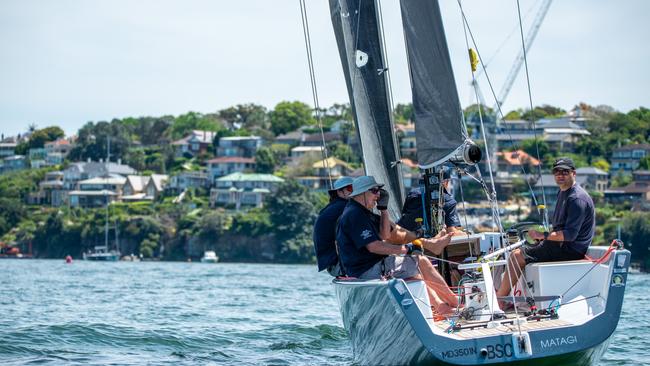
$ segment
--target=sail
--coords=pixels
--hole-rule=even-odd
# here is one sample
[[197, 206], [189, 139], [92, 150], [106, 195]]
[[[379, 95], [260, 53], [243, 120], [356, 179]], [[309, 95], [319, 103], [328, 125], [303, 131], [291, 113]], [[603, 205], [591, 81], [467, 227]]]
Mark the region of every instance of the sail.
[[384, 55], [377, 14], [377, 3], [373, 0], [330, 0], [331, 17], [340, 55], [352, 109], [363, 154], [363, 158], [366, 174], [374, 176], [378, 182], [384, 183], [391, 196], [389, 207], [391, 218], [396, 219], [399, 215], [403, 201], [403, 187], [400, 171], [400, 165], [394, 164], [399, 160], [387, 85]]
[[410, 73], [414, 111], [418, 165], [422, 168], [430, 168], [444, 162], [464, 145], [466, 134], [463, 126], [462, 113], [445, 36], [438, 0], [400, 0]]

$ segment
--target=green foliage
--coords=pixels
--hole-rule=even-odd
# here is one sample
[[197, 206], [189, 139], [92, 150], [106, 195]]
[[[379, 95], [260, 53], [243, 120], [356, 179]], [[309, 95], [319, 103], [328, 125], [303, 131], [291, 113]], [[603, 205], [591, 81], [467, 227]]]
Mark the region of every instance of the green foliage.
[[521, 144], [521, 149], [531, 156], [536, 157], [538, 156], [537, 150], [539, 152], [539, 157], [544, 161], [548, 161], [553, 160], [547, 158], [551, 153], [549, 145], [547, 142], [538, 137], [537, 139], [531, 139], [523, 140]]
[[230, 107], [219, 111], [218, 114], [220, 118], [232, 124], [236, 123], [241, 125], [243, 129], [253, 131], [259, 129], [268, 129], [269, 125], [269, 120], [266, 108], [263, 106], [251, 103], [249, 104], [239, 104], [233, 107]]
[[527, 110], [521, 115], [521, 118], [525, 120], [538, 120], [544, 118], [556, 118], [564, 116], [566, 113], [566, 111], [560, 108], [548, 105], [543, 105], [541, 106], [536, 106], [533, 111]]
[[96, 124], [90, 122], [85, 125], [79, 130], [77, 142], [75, 146], [70, 153], [69, 158], [74, 161], [84, 161], [89, 158], [95, 161], [106, 158], [108, 151], [108, 141], [110, 138], [110, 145], [111, 161], [115, 161], [119, 158], [125, 157], [129, 148], [132, 144], [131, 135], [125, 125], [119, 120], [115, 120], [110, 123], [106, 122], [99, 122]]
[[205, 115], [195, 112], [189, 112], [187, 113], [176, 117], [173, 123], [169, 129], [169, 133], [172, 139], [179, 139], [189, 134], [192, 130], [213, 131], [219, 131], [225, 128], [224, 127], [220, 119], [213, 115]]
[[650, 261], [650, 254], [649, 256], [650, 247], [648, 243], [648, 237], [650, 237], [650, 213], [644, 212], [634, 212], [636, 213], [631, 213], [624, 217], [622, 223], [621, 238], [624, 242], [627, 248], [631, 251], [633, 260], [642, 262], [647, 269]]
[[521, 111], [514, 110], [509, 112], [504, 116], [504, 120], [517, 120], [522, 119]]
[[307, 125], [313, 125], [315, 121], [312, 115], [312, 110], [307, 104], [297, 101], [292, 102], [284, 101], [277, 104], [274, 109], [270, 114], [271, 131], [276, 135], [283, 134], [297, 129], [300, 127]]
[[314, 204], [313, 195], [303, 186], [292, 180], [287, 180], [279, 186], [275, 194], [267, 196], [265, 206], [269, 212], [273, 230], [280, 245], [281, 261], [292, 262], [308, 262], [313, 261], [313, 245], [311, 241], [311, 230], [317, 214]]
[[329, 147], [330, 155], [335, 157], [345, 162], [356, 164], [360, 163], [360, 157], [356, 154], [355, 154], [350, 146], [340, 141], [336, 141], [331, 143]]
[[256, 165], [256, 172], [261, 173], [265, 173], [269, 174], [273, 173], [278, 162], [271, 148], [263, 146], [256, 151], [255, 159]]
[[611, 186], [612, 188], [623, 187], [629, 185], [632, 181], [632, 177], [631, 175], [623, 174], [617, 174], [615, 175], [614, 175], [611, 182]]
[[601, 158], [593, 162], [593, 166], [606, 172], [609, 172], [610, 168], [610, 165], [608, 161], [604, 159]]
[[646, 170], [650, 170], [650, 156], [646, 156], [639, 161], [639, 164], [638, 169]]
[[233, 216], [232, 221], [231, 232], [237, 235], [256, 237], [267, 234], [272, 231], [272, 225], [269, 212], [260, 208], [254, 208], [245, 213], [239, 212]]
[[394, 112], [394, 116], [396, 123], [407, 124], [415, 120], [415, 117], [413, 108], [412, 103], [402, 104], [398, 103], [395, 107]]

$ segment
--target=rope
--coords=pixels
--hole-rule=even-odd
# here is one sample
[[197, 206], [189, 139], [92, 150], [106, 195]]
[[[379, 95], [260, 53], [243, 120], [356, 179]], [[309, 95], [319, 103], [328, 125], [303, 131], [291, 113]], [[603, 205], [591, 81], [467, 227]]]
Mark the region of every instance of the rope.
[[302, 22], [303, 31], [308, 63], [309, 68], [311, 88], [315, 111], [320, 131], [322, 144], [322, 154], [324, 165], [327, 169], [328, 173], [329, 187], [333, 189], [332, 175], [331, 168], [329, 165], [329, 160], [322, 122], [321, 113], [318, 96], [316, 80], [313, 62], [313, 57], [311, 47], [311, 41], [305, 0], [299, 0]]
[[600, 258], [596, 260], [592, 260], [594, 263], [588, 270], [561, 295], [562, 298], [574, 287], [588, 274], [595, 268], [600, 264], [601, 264], [608, 258], [612, 251], [616, 249], [616, 244], [615, 244], [617, 240], [613, 240], [610, 246], [604, 255]]
[[[539, 146], [536, 129], [534, 111], [528, 66], [526, 47], [524, 39], [523, 28], [520, 5], [520, 1], [517, 0], [517, 7], [521, 40], [524, 62], [527, 86], [530, 108], [531, 120], [533, 127], [534, 138], [537, 158], [540, 162], [538, 166], [538, 171], [542, 188], [543, 205], [547, 208], [547, 204], [544, 186], [544, 182], [541, 178], [542, 174], [541, 165], [541, 161], [539, 150]], [[544, 210], [544, 215], [543, 220], [545, 229], [548, 230], [549, 226], [548, 217], [548, 210]]]
[[[486, 64], [483, 60], [466, 15], [460, 3], [460, 0], [458, 0], [461, 13], [466, 31], [469, 35], [480, 62], [482, 71], [485, 76], [492, 96], [496, 103], [497, 115], [497, 120], [504, 120], [504, 115], [497, 97], [491, 80], [486, 68]], [[539, 213], [538, 201], [528, 179], [525, 179], [533, 201]], [[506, 131], [512, 145], [518, 148], [518, 144], [515, 144], [514, 140], [510, 132]], [[528, 175], [523, 164], [520, 164], [524, 176]], [[520, 156], [518, 159], [520, 163], [523, 163]]]

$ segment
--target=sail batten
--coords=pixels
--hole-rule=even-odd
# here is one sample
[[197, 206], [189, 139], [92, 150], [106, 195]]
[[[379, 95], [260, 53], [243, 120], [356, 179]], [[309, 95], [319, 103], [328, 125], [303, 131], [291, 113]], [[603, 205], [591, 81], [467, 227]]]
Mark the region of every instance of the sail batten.
[[378, 3], [374, 0], [330, 0], [330, 11], [352, 109], [363, 154], [364, 165], [366, 174], [374, 176], [378, 182], [384, 183], [391, 196], [389, 211], [394, 221], [399, 215], [403, 201], [403, 186], [400, 171], [399, 156], [395, 139], [385, 68], [377, 11]]
[[463, 118], [440, 11], [438, 0], [401, 0], [400, 2], [412, 88], [418, 163], [421, 168], [429, 168], [443, 163], [465, 143], [467, 137], [463, 127]]

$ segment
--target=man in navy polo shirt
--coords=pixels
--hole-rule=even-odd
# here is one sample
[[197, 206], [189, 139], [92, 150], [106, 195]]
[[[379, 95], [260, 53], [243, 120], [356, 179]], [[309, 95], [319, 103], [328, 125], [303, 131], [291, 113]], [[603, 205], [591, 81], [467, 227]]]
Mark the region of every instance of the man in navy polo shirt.
[[341, 215], [347, 203], [348, 197], [352, 190], [352, 183], [353, 179], [349, 177], [342, 177], [333, 183], [333, 189], [329, 190], [330, 200], [329, 204], [320, 211], [319, 215], [314, 224], [313, 238], [318, 265], [318, 271], [326, 270], [331, 275], [335, 277], [340, 276], [344, 274], [340, 267], [335, 240], [336, 238], [336, 229], [337, 221]]
[[516, 283], [523, 268], [527, 263], [562, 261], [576, 260], [583, 259], [592, 241], [595, 230], [595, 211], [593, 201], [589, 195], [576, 181], [576, 174], [574, 162], [569, 158], [559, 158], [554, 162], [552, 171], [556, 182], [560, 189], [557, 196], [557, 201], [552, 221], [553, 232], [541, 232], [533, 230], [528, 232], [530, 237], [542, 242], [535, 246], [526, 246], [515, 250], [510, 256], [510, 276], [505, 276], [496, 296], [508, 296], [512, 287], [511, 283]]
[[[396, 242], [410, 242], [418, 239], [416, 234], [400, 227], [391, 222], [387, 210], [388, 196], [385, 192], [380, 206], [379, 202], [383, 184], [378, 184], [372, 176], [363, 176], [354, 180], [352, 193], [338, 224], [337, 235], [341, 265], [348, 276], [364, 279], [379, 279], [383, 277], [422, 279], [426, 282], [431, 303], [439, 313], [446, 313], [458, 305], [457, 297], [446, 285], [444, 280], [427, 259], [418, 255], [422, 253], [422, 247], [413, 244], [397, 245], [387, 241], [387, 237]], [[426, 248], [438, 254], [450, 242], [451, 234], [442, 233], [438, 238], [420, 239]], [[380, 217], [372, 212], [376, 205], [380, 211]]]

